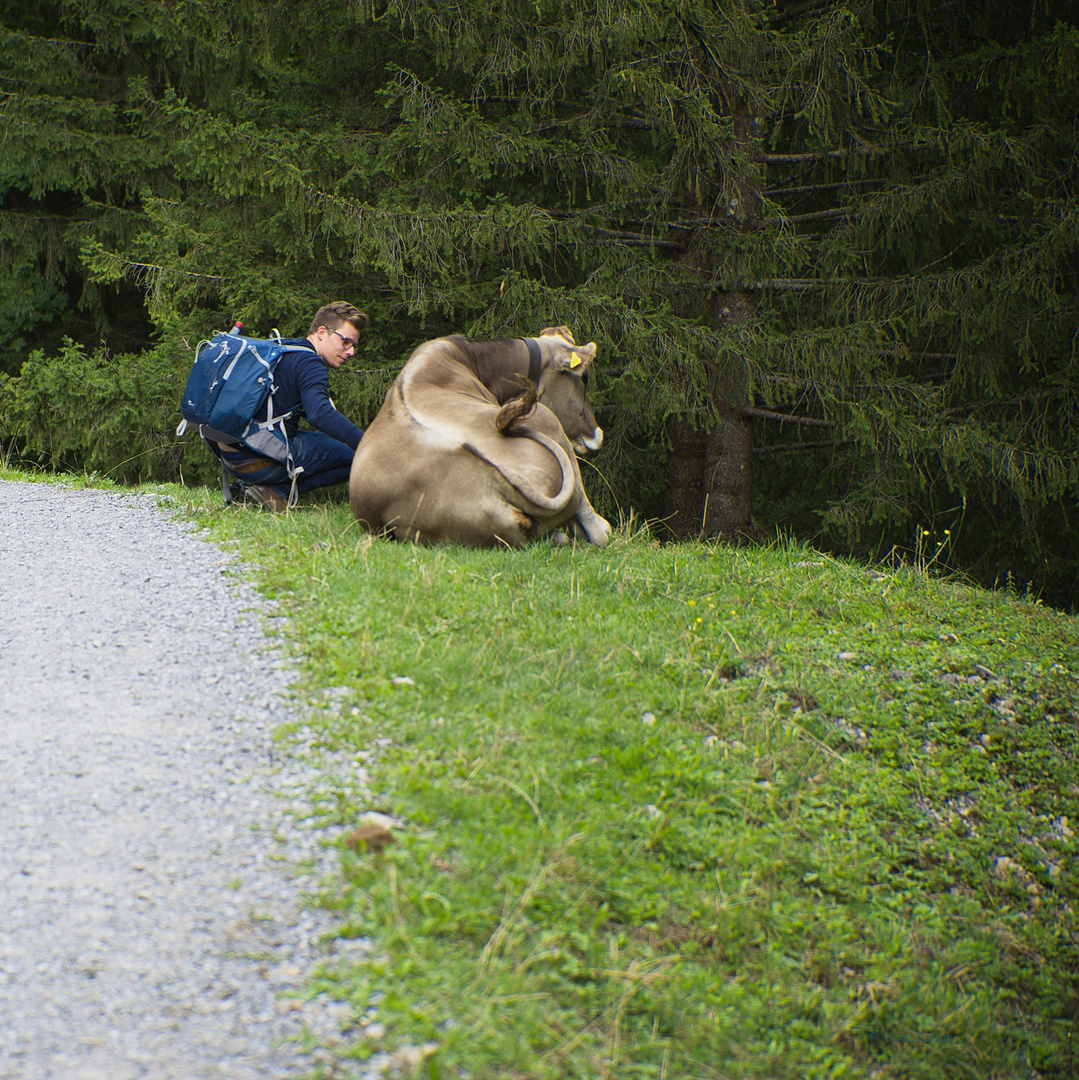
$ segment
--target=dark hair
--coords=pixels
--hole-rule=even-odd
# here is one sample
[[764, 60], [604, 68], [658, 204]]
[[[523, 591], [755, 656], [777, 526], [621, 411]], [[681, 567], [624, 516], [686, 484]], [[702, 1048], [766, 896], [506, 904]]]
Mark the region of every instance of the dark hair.
[[324, 327], [328, 330], [335, 330], [344, 322], [348, 322], [360, 333], [370, 325], [370, 319], [368, 315], [351, 304], [344, 301], [335, 301], [321, 307], [314, 315], [308, 334], [314, 335], [320, 327]]

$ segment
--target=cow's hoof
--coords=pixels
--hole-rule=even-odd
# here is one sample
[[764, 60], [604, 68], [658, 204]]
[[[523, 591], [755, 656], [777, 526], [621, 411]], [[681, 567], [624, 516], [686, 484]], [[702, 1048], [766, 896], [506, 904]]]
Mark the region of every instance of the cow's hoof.
[[594, 528], [589, 535], [590, 540], [598, 547], [605, 547], [609, 540], [612, 530], [610, 525], [604, 518], [598, 518], [598, 528]]

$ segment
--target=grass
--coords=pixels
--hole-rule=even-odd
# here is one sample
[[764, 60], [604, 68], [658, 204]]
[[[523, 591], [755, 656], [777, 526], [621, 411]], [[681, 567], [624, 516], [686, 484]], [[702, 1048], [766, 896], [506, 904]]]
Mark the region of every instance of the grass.
[[168, 489], [243, 559], [289, 616], [283, 631], [303, 673], [298, 692], [325, 747], [364, 755], [373, 790], [363, 806], [347, 790], [321, 801], [325, 820], [347, 832], [372, 808], [396, 818], [396, 843], [370, 855], [341, 844], [340, 875], [319, 899], [338, 913], [342, 937], [372, 937], [374, 952], [326, 968], [309, 990], [349, 1002], [356, 1020], [315, 1075], [348, 1076], [373, 1054], [410, 1045], [417, 1076], [522, 1078], [969, 1078], [1073, 1077], [1079, 1070], [1073, 1035], [1079, 999], [1075, 822], [1079, 816], [1079, 620], [1012, 593], [982, 591], [910, 566], [864, 567], [786, 541], [747, 550], [706, 543], [664, 546], [622, 530], [607, 549], [539, 545], [521, 552], [424, 549], [374, 539], [356, 528], [346, 507], [326, 501], [280, 517], [221, 505], [217, 491]]

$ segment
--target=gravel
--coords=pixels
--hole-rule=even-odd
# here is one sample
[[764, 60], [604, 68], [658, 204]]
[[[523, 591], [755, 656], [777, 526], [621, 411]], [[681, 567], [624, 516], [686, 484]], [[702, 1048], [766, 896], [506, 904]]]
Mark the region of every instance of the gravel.
[[0, 487], [0, 1080], [209, 1080], [273, 1080], [310, 1073], [319, 1060], [300, 1051], [297, 1039], [306, 1030], [329, 1045], [373, 1016], [354, 1018], [347, 1003], [302, 999], [301, 983], [315, 966], [367, 945], [334, 940], [328, 914], [303, 901], [335, 863], [335, 852], [311, 820], [311, 796], [328, 770], [340, 769], [355, 788], [365, 781], [357, 762], [322, 759], [309, 742], [275, 743], [271, 734], [283, 722], [300, 720], [282, 695], [292, 675], [261, 628], [272, 606], [229, 570], [231, 558], [190, 526], [173, 519], [152, 496], [8, 481]]

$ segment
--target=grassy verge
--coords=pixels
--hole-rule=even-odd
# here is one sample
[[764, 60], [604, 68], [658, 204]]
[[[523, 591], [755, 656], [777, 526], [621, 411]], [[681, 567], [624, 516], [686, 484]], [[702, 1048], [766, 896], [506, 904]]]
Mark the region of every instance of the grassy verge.
[[[323, 1074], [345, 1076], [375, 1052], [412, 1045], [419, 1075], [435, 1077], [922, 1078], [1070, 1077], [1079, 1074], [1074, 1037], [1079, 991], [1075, 822], [1079, 812], [1079, 620], [1005, 593], [988, 593], [908, 568], [870, 569], [785, 543], [745, 551], [705, 544], [660, 547], [643, 536], [617, 536], [608, 549], [535, 547], [521, 552], [418, 549], [366, 537], [340, 505], [321, 504], [281, 517], [216, 505], [218, 494], [177, 491], [220, 540], [235, 543], [266, 590], [282, 601], [316, 731], [328, 747], [360, 753], [374, 781], [370, 806], [356, 806], [347, 794], [323, 803], [326, 819], [350, 827], [370, 808], [393, 815], [397, 842], [374, 854], [341, 849], [341, 874], [321, 899], [339, 912], [343, 936], [371, 936], [378, 946], [367, 961], [327, 969], [312, 989], [351, 1003], [356, 1018]], [[377, 1002], [378, 1023], [361, 1020]]]
[[[355, 968], [328, 970], [317, 988], [352, 1003], [358, 1017], [377, 999], [380, 1023], [367, 1038], [359, 1028], [335, 1050], [343, 1059], [406, 1043], [434, 1048], [429, 1074], [516, 1077], [1003, 1077], [1072, 1075], [1079, 1061], [1070, 1039], [1076, 1010], [1075, 822], [1079, 800], [1079, 637], [1076, 620], [1016, 597], [971, 589], [907, 568], [873, 571], [785, 543], [750, 551], [703, 544], [661, 548], [643, 537], [619, 537], [609, 549], [536, 547], [520, 553], [420, 549], [374, 540], [357, 530], [343, 507], [324, 506], [282, 518], [212, 511], [203, 518], [258, 563], [261, 580], [286, 606], [308, 693], [339, 688], [314, 715], [319, 734], [330, 747], [375, 752], [373, 807], [399, 818], [398, 842], [377, 855], [342, 850], [342, 878], [323, 899], [340, 911], [345, 933], [375, 937], [375, 958]], [[366, 809], [342, 798], [326, 815], [348, 826]]]

